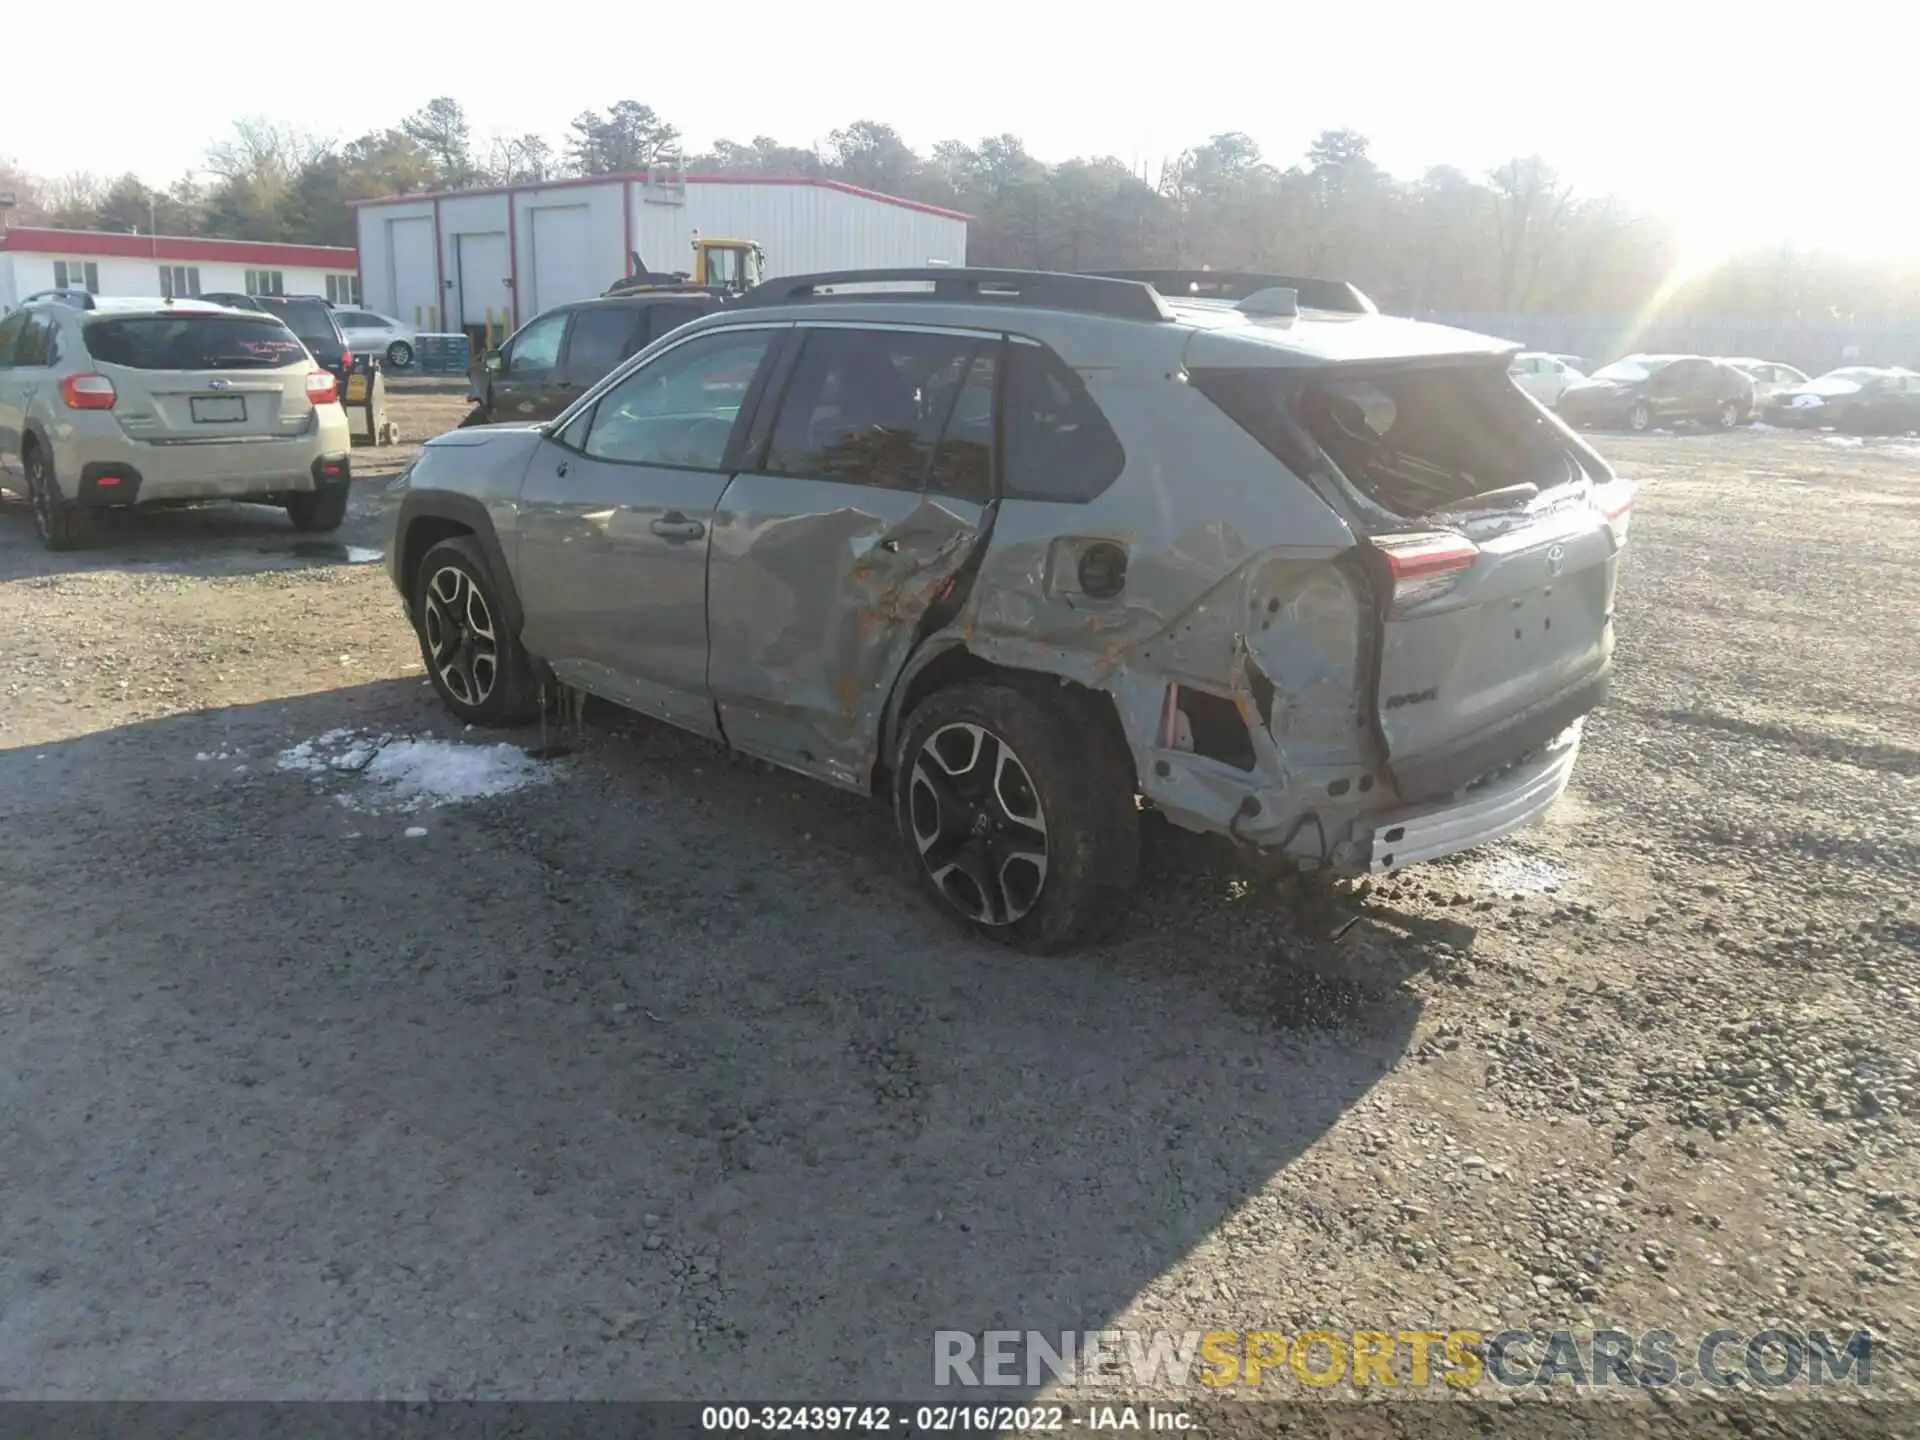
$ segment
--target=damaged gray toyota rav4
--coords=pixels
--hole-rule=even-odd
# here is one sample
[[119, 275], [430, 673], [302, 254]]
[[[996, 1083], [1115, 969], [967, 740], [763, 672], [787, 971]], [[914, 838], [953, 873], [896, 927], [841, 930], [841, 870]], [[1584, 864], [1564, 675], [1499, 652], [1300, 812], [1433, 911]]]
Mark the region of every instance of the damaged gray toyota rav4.
[[1142, 812], [1332, 872], [1384, 872], [1488, 842], [1537, 818], [1567, 786], [1585, 714], [1603, 698], [1611, 660], [1613, 598], [1633, 488], [1507, 377], [1511, 343], [1383, 315], [1350, 285], [1279, 277], [1164, 272], [1123, 277], [932, 268], [780, 278], [652, 343], [548, 424], [465, 428], [430, 441], [403, 476], [389, 561], [435, 688], [455, 715], [476, 724], [519, 725], [563, 686], [589, 692], [840, 787], [888, 796], [907, 852], [939, 901], [987, 936], [1038, 952], [1071, 947], [1123, 915], [1137, 876]]

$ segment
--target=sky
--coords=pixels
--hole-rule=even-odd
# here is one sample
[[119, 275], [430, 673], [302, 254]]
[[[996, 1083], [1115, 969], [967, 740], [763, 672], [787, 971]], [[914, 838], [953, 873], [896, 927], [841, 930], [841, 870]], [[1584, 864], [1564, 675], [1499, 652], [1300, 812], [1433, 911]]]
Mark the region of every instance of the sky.
[[891, 123], [922, 152], [938, 140], [1014, 132], [1043, 161], [1103, 153], [1149, 168], [1218, 132], [1244, 130], [1276, 164], [1292, 163], [1319, 130], [1348, 126], [1371, 137], [1375, 160], [1402, 177], [1445, 163], [1477, 175], [1513, 156], [1539, 152], [1582, 194], [1608, 193], [1674, 219], [1702, 253], [1780, 241], [1920, 259], [1920, 5], [1911, 0], [1849, 0], [1844, 4], [1531, 0], [1313, 5], [1218, 0], [1198, 11], [993, 0], [937, 8], [890, 0], [687, 7], [683, 34], [625, 5], [402, 4], [336, 12], [320, 52], [308, 10], [273, 6], [248, 12], [245, 31], [260, 64], [217, 66], [218, 83], [192, 82], [169, 62], [156, 85], [155, 52], [177, 40], [177, 17], [146, 2], [91, 0], [86, 92], [118, 102], [74, 104], [70, 66], [12, 66], [0, 91], [0, 156], [42, 175], [137, 172], [154, 184], [173, 181], [246, 114], [344, 138], [391, 123], [439, 93], [465, 106], [476, 138], [533, 130], [558, 139], [577, 111], [632, 97], [679, 125], [690, 153], [719, 138], [823, 144], [833, 128], [863, 117]]

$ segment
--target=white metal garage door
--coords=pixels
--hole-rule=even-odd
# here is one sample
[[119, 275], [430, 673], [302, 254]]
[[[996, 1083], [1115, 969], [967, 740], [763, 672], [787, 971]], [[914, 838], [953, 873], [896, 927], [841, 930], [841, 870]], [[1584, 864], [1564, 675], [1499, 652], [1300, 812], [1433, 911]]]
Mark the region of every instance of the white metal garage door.
[[507, 321], [507, 328], [511, 329], [509, 273], [507, 239], [504, 232], [456, 235], [460, 313], [462, 326], [484, 326], [490, 321]]
[[438, 329], [442, 325], [433, 309], [437, 304], [433, 224], [431, 217], [388, 220], [389, 289], [396, 317], [426, 328]]
[[532, 209], [533, 310], [538, 312], [569, 301], [596, 296], [602, 287], [591, 273], [588, 262], [589, 212], [586, 204]]

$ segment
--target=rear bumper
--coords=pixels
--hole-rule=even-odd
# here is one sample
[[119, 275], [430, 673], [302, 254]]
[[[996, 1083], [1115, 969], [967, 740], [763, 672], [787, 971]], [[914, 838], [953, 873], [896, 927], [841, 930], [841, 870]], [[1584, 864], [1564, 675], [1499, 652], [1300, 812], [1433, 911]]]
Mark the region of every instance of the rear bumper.
[[1535, 821], [1567, 788], [1578, 753], [1583, 722], [1576, 719], [1539, 754], [1450, 798], [1386, 813], [1374, 820], [1366, 841], [1367, 867], [1372, 873], [1382, 873], [1483, 845], [1505, 836]]

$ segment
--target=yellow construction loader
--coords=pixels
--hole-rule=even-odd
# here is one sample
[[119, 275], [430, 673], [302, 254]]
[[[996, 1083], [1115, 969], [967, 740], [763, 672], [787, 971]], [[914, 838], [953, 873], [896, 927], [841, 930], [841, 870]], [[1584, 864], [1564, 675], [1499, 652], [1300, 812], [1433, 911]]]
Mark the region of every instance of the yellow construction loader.
[[762, 282], [765, 257], [763, 248], [755, 240], [709, 239], [695, 234], [693, 239], [693, 269], [689, 272], [650, 272], [637, 252], [631, 254], [632, 271], [603, 292], [607, 297], [665, 288], [695, 288], [738, 295]]

